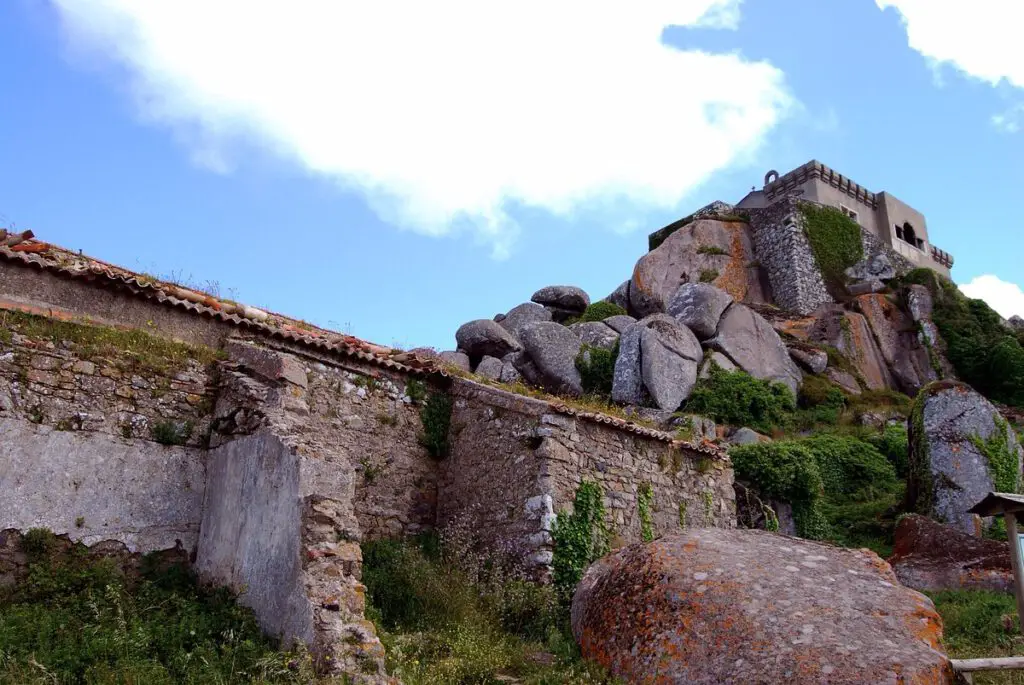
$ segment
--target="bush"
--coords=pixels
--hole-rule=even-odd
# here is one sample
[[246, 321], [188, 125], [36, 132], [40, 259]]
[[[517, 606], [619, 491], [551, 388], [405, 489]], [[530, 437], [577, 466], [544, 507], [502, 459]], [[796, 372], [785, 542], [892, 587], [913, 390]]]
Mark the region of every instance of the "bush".
[[420, 414], [423, 431], [420, 437], [420, 442], [435, 459], [441, 459], [447, 455], [448, 447], [448, 434], [450, 426], [452, 409], [452, 398], [446, 393], [435, 392], [428, 397], [421, 408]]
[[867, 441], [877, 449], [893, 466], [898, 478], [905, 479], [908, 474], [908, 433], [906, 427], [901, 425], [886, 426], [882, 432], [867, 437]]
[[799, 441], [812, 452], [817, 463], [826, 495], [841, 498], [857, 495], [859, 499], [872, 499], [880, 493], [894, 491], [898, 485], [895, 468], [873, 445], [850, 435], [818, 434]]
[[810, 426], [821, 424], [835, 424], [839, 421], [840, 415], [846, 405], [846, 395], [836, 384], [822, 376], [810, 375], [805, 377], [798, 393], [797, 406], [803, 410], [801, 420], [805, 425]]
[[627, 314], [626, 310], [620, 306], [607, 301], [599, 301], [589, 305], [577, 321], [582, 322], [599, 322], [614, 316]]
[[787, 502], [792, 505], [797, 532], [800, 536], [818, 540], [826, 536], [828, 531], [819, 507], [824, 490], [824, 486], [815, 456], [808, 448], [796, 441], [780, 441], [772, 443], [761, 443], [735, 447], [729, 451], [737, 479], [743, 480], [753, 484], [762, 496], [769, 499]]
[[619, 351], [619, 344], [617, 341], [612, 350], [605, 349], [584, 344], [574, 363], [581, 375], [582, 387], [586, 394], [609, 398], [611, 394], [614, 375], [614, 370]]
[[863, 247], [860, 225], [837, 208], [801, 203], [799, 208], [803, 221], [803, 226], [816, 261], [830, 290], [835, 295], [843, 294], [846, 277], [843, 271], [863, 259]]
[[796, 406], [794, 396], [788, 387], [783, 384], [756, 379], [742, 371], [725, 371], [713, 363], [707, 378], [698, 380], [690, 397], [684, 405], [686, 412], [708, 416], [720, 423], [749, 427], [763, 433], [769, 433], [775, 428], [783, 428], [791, 424]]

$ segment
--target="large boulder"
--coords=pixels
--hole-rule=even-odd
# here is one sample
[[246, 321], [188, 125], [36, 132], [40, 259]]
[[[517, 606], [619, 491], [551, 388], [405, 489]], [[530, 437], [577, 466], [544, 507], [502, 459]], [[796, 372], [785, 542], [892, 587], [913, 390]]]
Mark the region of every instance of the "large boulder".
[[603, 320], [602, 323], [610, 327], [618, 333], [621, 334], [630, 326], [638, 320], [628, 315], [615, 315]]
[[911, 317], [884, 294], [866, 294], [856, 298], [857, 307], [867, 320], [879, 349], [900, 390], [915, 395], [924, 385], [939, 378], [939, 372], [932, 360], [938, 350], [930, 350], [918, 335], [918, 329]]
[[522, 349], [520, 342], [498, 323], [488, 319], [479, 319], [464, 324], [456, 331], [456, 339], [459, 349], [467, 353], [474, 367], [485, 356], [491, 356], [499, 358]]
[[642, 257], [636, 264], [629, 288], [630, 313], [643, 316], [666, 311], [669, 301], [681, 284], [700, 282], [709, 278], [711, 284], [725, 291], [736, 301], [757, 302], [770, 302], [766, 276], [756, 263], [748, 225], [739, 221], [724, 221], [712, 219], [700, 219], [680, 228], [670, 235], [657, 247]]
[[783, 383], [796, 393], [802, 380], [802, 374], [790, 357], [788, 351], [775, 330], [764, 318], [746, 306], [735, 303], [724, 313], [714, 337], [707, 341], [708, 346], [726, 356], [741, 369], [756, 378]]
[[613, 349], [619, 338], [619, 333], [604, 322], [580, 322], [569, 326], [568, 328], [580, 337], [583, 343], [591, 346], [609, 350]]
[[630, 281], [628, 280], [619, 285], [605, 300], [606, 301], [621, 307], [624, 310], [628, 312], [630, 308], [629, 295], [629, 291]]
[[1013, 592], [1013, 573], [1007, 542], [975, 537], [922, 516], [911, 514], [901, 518], [895, 528], [893, 554], [888, 561], [902, 584], [917, 590], [930, 592], [952, 590], [986, 590]]
[[1018, 315], [1014, 315], [1007, 320], [1007, 324], [1010, 329], [1019, 332], [1024, 332], [1024, 318]]
[[714, 336], [723, 313], [733, 302], [732, 297], [726, 292], [707, 283], [686, 283], [679, 287], [668, 302], [667, 313], [675, 318], [680, 323], [688, 328], [702, 341]]
[[808, 345], [796, 343], [787, 346], [790, 356], [797, 364], [814, 374], [820, 374], [824, 372], [828, 364], [828, 356], [826, 352]]
[[649, 397], [660, 410], [675, 411], [690, 394], [696, 382], [698, 367], [703, 355], [700, 344], [692, 332], [667, 315], [659, 314], [644, 318], [627, 329], [620, 338], [613, 380], [612, 399], [619, 403], [637, 405], [642, 404]]
[[897, 277], [897, 269], [887, 254], [883, 252], [868, 257], [845, 270], [845, 274], [848, 279], [861, 282], [876, 281], [887, 281]]
[[1016, 492], [1020, 484], [1021, 464], [1024, 454], [1014, 431], [991, 403], [964, 383], [940, 381], [926, 386], [915, 401], [909, 424], [910, 460], [906, 502], [912, 510], [948, 524], [968, 534], [979, 535], [985, 522], [967, 511], [991, 491]]
[[459, 351], [443, 351], [438, 354], [438, 358], [443, 362], [449, 365], [467, 372], [471, 370], [471, 362], [469, 357], [465, 352]]
[[838, 307], [830, 307], [820, 314], [808, 331], [808, 340], [828, 345], [839, 351], [850, 363], [856, 371], [858, 376], [869, 390], [896, 389], [897, 385], [876, 342], [864, 316], [858, 313], [845, 311]]
[[605, 666], [613, 675], [629, 683], [953, 683], [954, 673], [941, 645], [942, 623], [930, 599], [901, 585], [887, 564], [870, 551], [846, 549], [754, 530], [696, 528], [647, 543], [628, 546], [590, 566], [574, 595], [571, 614], [572, 629], [584, 657]]
[[477, 375], [493, 380], [500, 380], [501, 374], [503, 367], [503, 362], [495, 357], [485, 356], [476, 367], [475, 372]]
[[520, 329], [527, 324], [537, 322], [552, 321], [552, 313], [542, 305], [531, 302], [518, 305], [510, 310], [507, 314], [503, 315], [499, 323], [502, 327], [518, 338]]
[[552, 322], [536, 322], [523, 327], [520, 332], [525, 354], [521, 355], [516, 368], [528, 382], [554, 393], [575, 396], [583, 395], [581, 376], [575, 364], [576, 358], [581, 350], [582, 342], [578, 336], [566, 327]]
[[590, 299], [586, 292], [576, 286], [546, 286], [533, 294], [531, 301], [542, 305], [550, 311], [555, 321], [561, 322], [583, 313], [590, 304]]

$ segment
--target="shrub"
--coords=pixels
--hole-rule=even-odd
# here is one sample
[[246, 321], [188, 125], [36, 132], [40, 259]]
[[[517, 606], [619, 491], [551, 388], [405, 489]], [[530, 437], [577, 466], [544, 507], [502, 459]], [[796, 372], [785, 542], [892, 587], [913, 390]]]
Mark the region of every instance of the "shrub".
[[871, 500], [877, 493], [895, 490], [897, 486], [896, 472], [892, 464], [871, 444], [851, 435], [819, 434], [804, 439], [799, 442], [812, 452], [817, 463], [826, 494], [835, 497], [846, 497], [855, 495]]
[[844, 270], [863, 259], [863, 248], [860, 225], [837, 208], [801, 203], [799, 209], [803, 222], [803, 226], [818, 266], [821, 270], [826, 283], [834, 295], [842, 291], [845, 280]]
[[580, 352], [576, 358], [575, 364], [581, 375], [582, 386], [585, 393], [605, 397], [610, 397], [612, 389], [615, 365], [619, 351], [619, 345], [617, 341], [612, 350], [587, 345], [583, 345]]
[[713, 364], [707, 377], [698, 381], [685, 405], [685, 412], [708, 416], [720, 423], [745, 426], [764, 433], [769, 433], [774, 428], [783, 428], [791, 423], [796, 406], [794, 396], [788, 387], [780, 383], [756, 379], [742, 371], [726, 371]]
[[168, 420], [164, 420], [153, 423], [151, 427], [151, 435], [153, 440], [163, 445], [174, 446], [180, 446], [186, 444], [192, 433], [193, 429], [193, 425], [191, 421], [179, 422]]
[[602, 321], [613, 316], [627, 314], [626, 310], [619, 305], [606, 301], [599, 301], [589, 305], [577, 321], [582, 322], [597, 322]]
[[428, 397], [421, 408], [420, 413], [423, 431], [420, 437], [420, 442], [434, 458], [441, 459], [447, 455], [448, 447], [448, 434], [451, 420], [452, 400], [450, 396], [445, 393], [435, 392]]
[[799, 536], [815, 539], [824, 538], [829, 532], [820, 509], [824, 486], [815, 456], [810, 449], [796, 441], [778, 441], [780, 442], [752, 444], [733, 448], [730, 453], [737, 478], [752, 483], [765, 498], [788, 502], [792, 505], [795, 522]]
[[819, 424], [834, 424], [838, 422], [841, 413], [846, 405], [846, 395], [836, 384], [822, 376], [811, 375], [805, 377], [798, 393], [797, 405], [804, 411], [801, 419], [803, 423], [809, 426]]
[[869, 436], [865, 439], [873, 446], [892, 464], [898, 478], [902, 479], [906, 478], [908, 471], [908, 435], [906, 427], [901, 425], [885, 426], [883, 431]]

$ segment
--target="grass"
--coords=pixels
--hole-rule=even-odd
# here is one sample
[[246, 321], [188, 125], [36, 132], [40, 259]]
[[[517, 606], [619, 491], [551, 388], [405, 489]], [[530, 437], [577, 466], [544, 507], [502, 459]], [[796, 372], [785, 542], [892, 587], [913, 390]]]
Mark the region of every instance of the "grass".
[[[375, 622], [387, 652], [389, 672], [407, 685], [459, 685], [471, 683], [496, 683], [501, 677], [532, 685], [606, 683], [611, 681], [599, 668], [581, 660], [568, 628], [568, 615], [550, 587], [539, 587], [505, 572], [496, 563], [470, 553], [455, 553], [452, 547], [429, 536], [415, 541], [382, 540], [364, 544], [363, 579], [368, 589], [368, 614]], [[470, 570], [475, 560], [482, 563]]]
[[311, 660], [305, 654], [280, 652], [260, 631], [251, 611], [239, 606], [226, 590], [202, 589], [181, 565], [162, 565], [152, 556], [143, 559], [139, 576], [123, 573], [110, 558], [93, 559], [82, 545], [71, 545], [42, 530], [33, 530], [23, 538], [22, 547], [29, 560], [28, 576], [14, 589], [0, 590], [0, 683], [115, 684], [234, 683], [315, 683]]
[[[961, 590], [929, 593], [944, 623], [944, 644], [950, 657], [960, 659], [1024, 655], [1024, 639], [1016, 625], [1017, 613], [1013, 594], [974, 590]], [[1024, 685], [1024, 671], [974, 673], [974, 684]], [[1004, 615], [1010, 619], [1010, 626], [1004, 626]]]

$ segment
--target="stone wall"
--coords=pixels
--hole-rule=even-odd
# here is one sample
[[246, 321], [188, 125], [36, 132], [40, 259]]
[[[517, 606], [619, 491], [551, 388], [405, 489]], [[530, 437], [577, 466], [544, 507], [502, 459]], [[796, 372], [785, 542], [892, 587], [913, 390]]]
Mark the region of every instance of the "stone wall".
[[749, 208], [751, 230], [757, 259], [767, 272], [776, 304], [784, 310], [803, 315], [811, 313], [819, 306], [833, 301], [828, 292], [802, 225], [802, 218], [795, 200], [786, 199], [761, 209]]
[[440, 523], [461, 515], [473, 516], [475, 526], [490, 543], [517, 550], [543, 573], [552, 558], [550, 531], [557, 511], [570, 510], [577, 489], [583, 478], [599, 483], [605, 492], [605, 502], [618, 540], [624, 544], [641, 540], [638, 494], [641, 487], [650, 486], [652, 494], [651, 521], [655, 536], [673, 531], [682, 526], [735, 526], [735, 501], [732, 470], [726, 457], [715, 450], [701, 451], [672, 442], [670, 436], [646, 430], [644, 436], [591, 418], [564, 413], [544, 402], [464, 380], [453, 383], [452, 450], [443, 463], [438, 519]]

